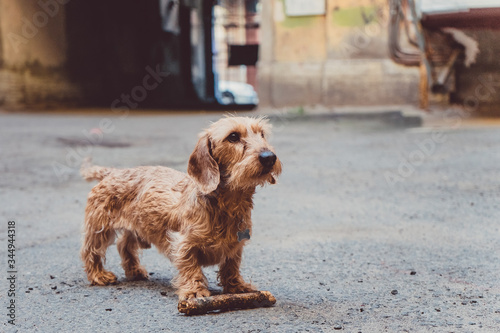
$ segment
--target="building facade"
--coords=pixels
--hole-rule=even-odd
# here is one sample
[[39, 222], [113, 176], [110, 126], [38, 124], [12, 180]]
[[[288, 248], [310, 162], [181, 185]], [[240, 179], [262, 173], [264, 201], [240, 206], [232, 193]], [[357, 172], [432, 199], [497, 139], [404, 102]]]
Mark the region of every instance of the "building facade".
[[[275, 107], [305, 105], [324, 105], [329, 106], [356, 105], [418, 104], [418, 69], [398, 65], [391, 61], [388, 52], [388, 39], [389, 5], [387, 0], [326, 0], [316, 1], [272, 0], [262, 1], [261, 50], [258, 69], [259, 85], [259, 93], [261, 104]], [[310, 9], [315, 6], [321, 10], [311, 14]]]

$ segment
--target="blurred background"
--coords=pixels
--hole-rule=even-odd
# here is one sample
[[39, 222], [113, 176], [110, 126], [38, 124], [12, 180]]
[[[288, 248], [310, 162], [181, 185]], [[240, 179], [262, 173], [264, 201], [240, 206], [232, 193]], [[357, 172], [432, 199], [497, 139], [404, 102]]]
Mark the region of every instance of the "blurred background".
[[5, 109], [86, 107], [167, 109], [172, 108], [222, 108], [285, 107], [358, 105], [363, 106], [411, 104], [425, 109], [431, 106], [457, 104], [474, 109], [477, 113], [498, 114], [500, 72], [500, 3], [496, 0], [308, 0], [210, 0], [108, 0], [34, 0], [30, 1], [0, 0], [0, 107]]
[[[500, 241], [500, 0], [0, 0], [0, 221], [0, 255], [8, 256], [10, 221], [16, 224], [17, 293], [13, 299], [5, 293], [5, 303], [16, 301], [17, 327], [0, 321], [0, 332], [103, 332], [166, 332], [184, 332], [187, 326], [198, 332], [500, 332]], [[273, 128], [272, 144], [285, 168], [278, 185], [258, 190], [254, 198], [252, 242], [245, 250], [242, 272], [246, 280], [274, 294], [278, 300], [274, 308], [220, 313], [188, 320], [177, 313], [177, 298], [171, 282], [177, 271], [158, 251], [145, 251], [141, 259], [150, 273], [150, 282], [127, 282], [115, 246], [109, 248], [106, 266], [119, 277], [120, 285], [103, 288], [90, 287], [79, 256], [87, 195], [95, 183], [86, 183], [78, 173], [83, 160], [90, 155], [96, 165], [125, 168], [147, 165], [165, 166], [185, 172], [198, 132], [230, 110], [246, 116], [267, 115]], [[0, 280], [0, 291], [12, 288], [6, 270]], [[205, 269], [211, 286], [216, 287], [216, 268]]]

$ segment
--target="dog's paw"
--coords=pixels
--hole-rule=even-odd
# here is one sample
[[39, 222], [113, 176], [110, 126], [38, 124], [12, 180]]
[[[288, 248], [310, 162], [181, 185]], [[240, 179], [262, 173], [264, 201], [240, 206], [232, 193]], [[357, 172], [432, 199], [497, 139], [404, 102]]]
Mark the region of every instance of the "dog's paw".
[[246, 293], [258, 291], [259, 290], [252, 285], [248, 283], [242, 283], [237, 285], [224, 287], [223, 293], [232, 294]]
[[117, 277], [111, 272], [107, 271], [103, 271], [98, 274], [95, 274], [91, 279], [91, 283], [92, 285], [103, 286], [115, 284], [117, 283]]
[[210, 292], [206, 289], [198, 289], [200, 290], [190, 291], [180, 291], [179, 294], [179, 300], [183, 300], [195, 298], [207, 297], [210, 296]]
[[141, 267], [138, 267], [136, 268], [126, 272], [126, 276], [128, 280], [133, 281], [140, 281], [149, 280], [149, 275], [145, 268]]

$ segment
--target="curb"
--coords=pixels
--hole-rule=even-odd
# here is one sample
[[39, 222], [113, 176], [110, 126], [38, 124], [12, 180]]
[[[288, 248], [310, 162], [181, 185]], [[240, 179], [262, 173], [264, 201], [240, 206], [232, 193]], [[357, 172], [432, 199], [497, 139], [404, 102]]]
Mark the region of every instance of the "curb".
[[340, 112], [332, 113], [328, 112], [316, 113], [306, 113], [302, 114], [286, 113], [280, 114], [272, 113], [266, 116], [270, 121], [275, 122], [286, 120], [287, 121], [335, 121], [340, 123], [345, 122], [374, 123], [380, 123], [391, 126], [401, 128], [406, 128], [421, 127], [423, 124], [423, 117], [413, 112], [393, 111], [367, 112]]

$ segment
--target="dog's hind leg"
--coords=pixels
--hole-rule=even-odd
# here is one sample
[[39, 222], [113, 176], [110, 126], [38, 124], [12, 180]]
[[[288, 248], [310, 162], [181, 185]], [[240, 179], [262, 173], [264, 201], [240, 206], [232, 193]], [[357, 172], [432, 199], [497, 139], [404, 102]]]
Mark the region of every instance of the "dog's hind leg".
[[148, 273], [145, 268], [141, 265], [139, 260], [138, 253], [139, 248], [143, 248], [147, 245], [144, 241], [140, 241], [137, 236], [133, 233], [127, 230], [125, 230], [123, 234], [119, 239], [117, 243], [118, 251], [122, 259], [122, 266], [125, 272], [127, 279], [132, 280], [148, 280]]
[[81, 256], [88, 279], [92, 285], [107, 285], [117, 283], [117, 278], [113, 273], [105, 270], [102, 263], [105, 262], [105, 256], [107, 248], [113, 243], [116, 235], [115, 230], [105, 226], [98, 230], [95, 221], [91, 221], [87, 213], [85, 224], [85, 233], [83, 245], [81, 252]]

